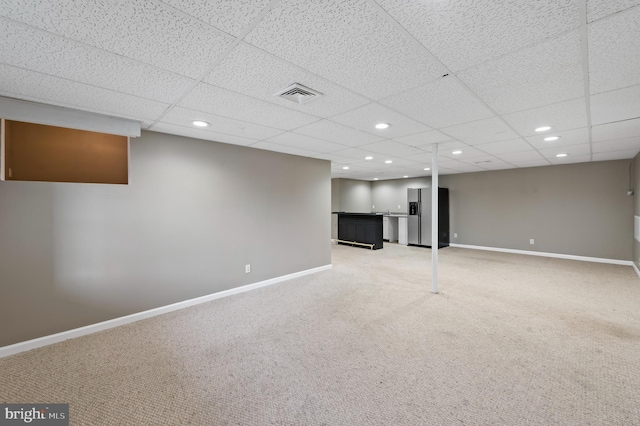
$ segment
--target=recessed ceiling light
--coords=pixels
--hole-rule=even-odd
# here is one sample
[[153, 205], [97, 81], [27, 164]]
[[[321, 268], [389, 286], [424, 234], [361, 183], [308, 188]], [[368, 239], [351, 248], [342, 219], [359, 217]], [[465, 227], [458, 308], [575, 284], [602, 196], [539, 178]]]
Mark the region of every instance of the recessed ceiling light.
[[379, 123], [375, 125], [376, 130], [377, 129], [386, 129], [391, 126], [387, 123]]
[[549, 142], [558, 140], [560, 138], [557, 136], [552, 136], [544, 138], [544, 142], [545, 141]]
[[402, 177], [407, 178], [410, 177], [406, 175]]
[[429, 168], [424, 168], [425, 171], [429, 171], [431, 169]]
[[197, 127], [208, 127], [210, 124], [208, 122], [197, 120], [196, 120], [192, 122], [193, 125]]
[[562, 157], [566, 157], [569, 155], [566, 153], [559, 153], [561, 154], [558, 154], [555, 156], [560, 158]]
[[343, 170], [348, 170], [349, 168], [349, 166], [343, 166]]
[[378, 180], [378, 178], [374, 178], [374, 180]]
[[392, 163], [392, 160], [387, 160], [384, 162], [388, 164]]
[[543, 127], [539, 127], [534, 130], [537, 132], [542, 132], [550, 130], [552, 128], [549, 126], [541, 126]]
[[372, 156], [369, 156], [365, 157], [365, 160], [371, 160], [374, 158]]
[[453, 151], [452, 154], [457, 155], [461, 154], [463, 152], [460, 150], [455, 150], [457, 151]]

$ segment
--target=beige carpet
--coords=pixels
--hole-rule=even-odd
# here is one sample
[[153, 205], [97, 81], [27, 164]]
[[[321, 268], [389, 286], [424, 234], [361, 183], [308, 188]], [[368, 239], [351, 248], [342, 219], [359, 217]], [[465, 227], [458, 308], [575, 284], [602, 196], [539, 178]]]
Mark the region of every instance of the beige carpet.
[[0, 402], [70, 402], [71, 425], [622, 425], [640, 425], [640, 280], [630, 267], [450, 248], [440, 250], [440, 295], [430, 294], [430, 250], [389, 244], [378, 251], [333, 245], [333, 269], [0, 360]]

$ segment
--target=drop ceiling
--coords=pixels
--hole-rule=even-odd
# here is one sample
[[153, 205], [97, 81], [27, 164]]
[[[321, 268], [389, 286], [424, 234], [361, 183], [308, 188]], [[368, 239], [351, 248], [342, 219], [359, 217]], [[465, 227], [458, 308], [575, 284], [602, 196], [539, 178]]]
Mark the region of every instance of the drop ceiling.
[[[466, 0], [234, 0], [90, 0], [0, 0], [0, 96], [51, 104], [138, 120], [144, 129], [332, 161], [332, 176], [367, 180], [429, 175], [434, 144], [438, 144], [440, 173], [450, 174], [578, 162], [632, 159], [640, 149], [640, 0], [510, 0], [498, 2]], [[322, 94], [311, 101], [299, 104], [274, 95], [297, 82]], [[194, 119], [211, 123], [206, 129], [193, 127]], [[534, 129], [547, 124], [553, 129], [539, 134]], [[390, 123], [389, 129], [376, 130], [375, 123]], [[555, 142], [544, 141], [547, 136], [559, 136]]]

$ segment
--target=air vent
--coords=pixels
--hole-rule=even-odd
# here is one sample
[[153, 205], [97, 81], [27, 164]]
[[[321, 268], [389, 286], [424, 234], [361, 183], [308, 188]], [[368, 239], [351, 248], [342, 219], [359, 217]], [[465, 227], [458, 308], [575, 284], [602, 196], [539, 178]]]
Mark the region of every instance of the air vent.
[[309, 88], [303, 85], [298, 83], [294, 83], [294, 84], [282, 90], [274, 95], [291, 101], [299, 104], [303, 104], [308, 102], [324, 94], [315, 90]]

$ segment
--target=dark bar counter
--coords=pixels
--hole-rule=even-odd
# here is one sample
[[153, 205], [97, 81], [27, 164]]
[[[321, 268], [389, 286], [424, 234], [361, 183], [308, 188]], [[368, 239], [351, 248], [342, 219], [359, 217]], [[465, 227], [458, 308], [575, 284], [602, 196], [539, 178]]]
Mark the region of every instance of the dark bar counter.
[[338, 216], [338, 243], [341, 244], [365, 247], [375, 250], [383, 248], [383, 214], [371, 213], [331, 212]]

